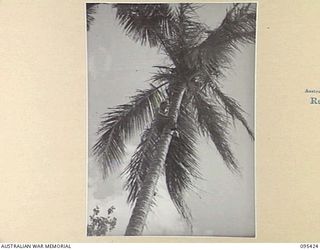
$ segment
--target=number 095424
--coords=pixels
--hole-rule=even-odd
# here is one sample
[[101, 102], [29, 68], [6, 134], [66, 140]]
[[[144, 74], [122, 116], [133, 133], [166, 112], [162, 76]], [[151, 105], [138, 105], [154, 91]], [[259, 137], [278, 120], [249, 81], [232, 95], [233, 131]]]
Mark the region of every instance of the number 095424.
[[318, 248], [318, 244], [300, 244], [300, 248], [305, 249], [309, 249], [313, 248], [314, 250], [314, 248]]

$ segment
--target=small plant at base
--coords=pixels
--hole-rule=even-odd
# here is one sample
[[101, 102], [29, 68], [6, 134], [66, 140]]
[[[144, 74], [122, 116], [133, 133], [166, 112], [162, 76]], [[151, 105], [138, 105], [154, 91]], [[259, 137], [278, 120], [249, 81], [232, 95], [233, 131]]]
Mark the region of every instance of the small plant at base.
[[87, 235], [90, 236], [103, 236], [107, 235], [108, 232], [112, 231], [115, 227], [117, 222], [117, 218], [113, 217], [110, 215], [114, 212], [115, 208], [116, 207], [112, 206], [107, 210], [107, 217], [99, 216], [100, 210], [100, 209], [97, 205], [93, 210], [93, 215], [89, 215], [89, 223], [87, 226]]

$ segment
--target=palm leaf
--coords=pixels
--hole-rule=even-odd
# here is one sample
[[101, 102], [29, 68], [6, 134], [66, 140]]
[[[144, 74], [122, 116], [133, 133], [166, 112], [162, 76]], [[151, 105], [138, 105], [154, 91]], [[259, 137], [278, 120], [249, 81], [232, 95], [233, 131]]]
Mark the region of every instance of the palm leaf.
[[163, 43], [163, 39], [165, 39], [171, 35], [171, 24], [173, 21], [173, 14], [171, 8], [169, 4], [114, 4], [113, 7], [117, 9], [116, 17], [126, 32], [134, 41], [139, 42], [143, 45], [148, 44], [152, 47], [156, 47]]
[[94, 3], [86, 3], [86, 15], [87, 19], [86, 17], [87, 23], [87, 31], [89, 31], [92, 24], [93, 24], [94, 20], [95, 20], [94, 15], [95, 14], [97, 10], [98, 4]]
[[219, 69], [223, 69], [228, 67], [236, 50], [238, 50], [241, 44], [252, 43], [255, 41], [256, 24], [256, 15], [255, 4], [236, 4], [227, 12], [226, 16], [219, 27], [212, 31], [207, 31], [209, 37], [199, 45], [193, 49], [191, 53], [187, 56], [190, 67], [203, 68], [211, 74], [215, 73]]
[[155, 72], [151, 79], [152, 83], [156, 84], [157, 85], [163, 86], [163, 85], [175, 82], [177, 77], [176, 74], [175, 68], [173, 68], [162, 66], [153, 66], [159, 69], [158, 70], [156, 73]]
[[159, 134], [157, 130], [157, 120], [155, 119], [152, 123], [150, 128], [146, 129], [141, 137], [141, 141], [131, 159], [129, 165], [125, 169], [121, 175], [126, 177], [126, 181], [124, 186], [125, 190], [129, 191], [129, 194], [127, 200], [128, 203], [134, 204], [138, 196], [138, 194], [141, 188], [142, 183], [152, 162], [153, 156], [154, 151], [159, 140]]
[[[180, 3], [175, 10], [175, 20], [176, 20], [173, 24], [173, 29], [175, 37], [175, 42], [176, 44], [175, 51], [180, 51], [185, 53], [189, 49], [199, 44], [200, 41], [203, 40], [205, 34], [204, 32], [208, 29], [204, 24], [199, 22], [198, 19], [199, 19], [196, 11], [200, 6], [190, 3]], [[182, 47], [185, 51], [181, 51]]]
[[226, 95], [217, 87], [214, 90], [214, 91], [225, 106], [225, 107], [227, 111], [231, 116], [233, 120], [236, 119], [238, 119], [246, 129], [251, 138], [254, 139], [254, 134], [252, 130], [250, 128], [244, 116], [243, 115], [244, 111], [241, 107], [239, 103], [233, 98], [230, 97]]
[[229, 125], [227, 117], [220, 111], [219, 106], [215, 103], [209, 100], [203, 94], [199, 93], [195, 95], [194, 104], [197, 114], [197, 118], [200, 128], [201, 133], [206, 136], [209, 136], [215, 145], [218, 151], [229, 169], [234, 172], [238, 172], [238, 168], [237, 163], [229, 144], [228, 137], [228, 127]]
[[197, 137], [197, 128], [195, 122], [194, 116], [191, 111], [188, 110], [185, 105], [187, 100], [185, 97], [177, 123], [177, 130], [179, 134], [179, 137], [173, 137], [170, 145], [165, 164], [165, 172], [167, 188], [171, 199], [178, 211], [191, 227], [191, 213], [184, 199], [184, 191], [195, 188], [193, 182], [194, 178], [200, 178], [200, 174], [198, 170], [198, 158], [196, 149]]
[[135, 132], [143, 129], [145, 125], [151, 121], [160, 103], [165, 98], [160, 88], [151, 87], [150, 89], [139, 91], [137, 95], [133, 96], [128, 104], [120, 105], [112, 109], [104, 115], [104, 118], [98, 131], [99, 138], [97, 142], [93, 147], [93, 152], [98, 158], [103, 168], [104, 177], [108, 172], [113, 170], [114, 166], [120, 164], [125, 153], [125, 142], [133, 136]]
[[196, 94], [196, 92], [200, 92], [213, 98], [216, 98], [222, 106], [224, 108], [234, 121], [236, 119], [240, 121], [241, 123], [245, 128], [252, 139], [254, 140], [254, 133], [249, 126], [244, 115], [245, 111], [242, 108], [238, 101], [237, 101], [233, 98], [228, 96], [224, 93], [223, 93], [219, 87], [218, 80], [219, 76], [214, 79], [208, 75], [204, 72], [202, 75], [197, 78], [198, 81], [193, 83], [193, 85], [197, 85], [195, 90], [193, 90], [193, 94]]

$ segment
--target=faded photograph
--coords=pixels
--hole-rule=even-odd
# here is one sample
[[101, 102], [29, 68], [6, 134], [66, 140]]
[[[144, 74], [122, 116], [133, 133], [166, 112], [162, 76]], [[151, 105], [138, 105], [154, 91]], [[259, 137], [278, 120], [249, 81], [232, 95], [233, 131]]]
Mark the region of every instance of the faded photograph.
[[88, 147], [87, 236], [205, 236], [255, 237], [255, 185], [254, 146], [255, 142], [254, 123], [255, 95], [256, 3], [216, 3], [198, 4], [188, 3], [166, 4], [126, 4], [86, 3], [87, 35], [88, 99]]

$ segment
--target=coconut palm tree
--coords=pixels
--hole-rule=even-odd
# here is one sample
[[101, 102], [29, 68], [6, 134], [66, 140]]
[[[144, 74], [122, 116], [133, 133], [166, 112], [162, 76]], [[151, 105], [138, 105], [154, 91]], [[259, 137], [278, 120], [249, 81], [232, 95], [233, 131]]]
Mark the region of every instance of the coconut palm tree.
[[101, 164], [103, 172], [105, 177], [120, 165], [125, 154], [125, 144], [137, 133], [143, 131], [140, 142], [128, 165], [122, 174], [126, 178], [125, 189], [129, 191], [128, 200], [134, 207], [125, 235], [142, 235], [148, 213], [155, 203], [155, 195], [159, 177], [164, 173], [168, 192], [178, 211], [187, 222], [191, 225], [191, 214], [184, 200], [184, 193], [188, 190], [193, 188], [193, 180], [201, 176], [198, 164], [196, 145], [199, 135], [209, 137], [213, 142], [226, 165], [232, 172], [239, 173], [239, 168], [229, 143], [228, 128], [232, 120], [238, 120], [243, 124], [250, 136], [254, 139], [254, 135], [247, 123], [241, 107], [237, 101], [223, 93], [222, 86], [225, 71], [231, 66], [232, 57], [242, 44], [255, 42], [255, 27], [256, 19], [255, 4], [235, 4], [227, 10], [226, 15], [218, 28], [211, 30], [204, 24], [198, 21], [196, 11], [201, 6], [188, 3], [181, 3], [176, 5], [164, 4], [113, 4], [116, 11], [116, 17], [126, 33], [130, 37], [136, 42], [152, 47], [156, 47], [170, 59], [171, 63], [167, 65], [157, 66], [157, 73], [153, 75], [149, 89], [139, 90], [137, 94], [132, 96], [129, 103], [117, 106], [107, 112], [103, 118], [98, 132], [99, 138], [93, 148], [93, 152]]

